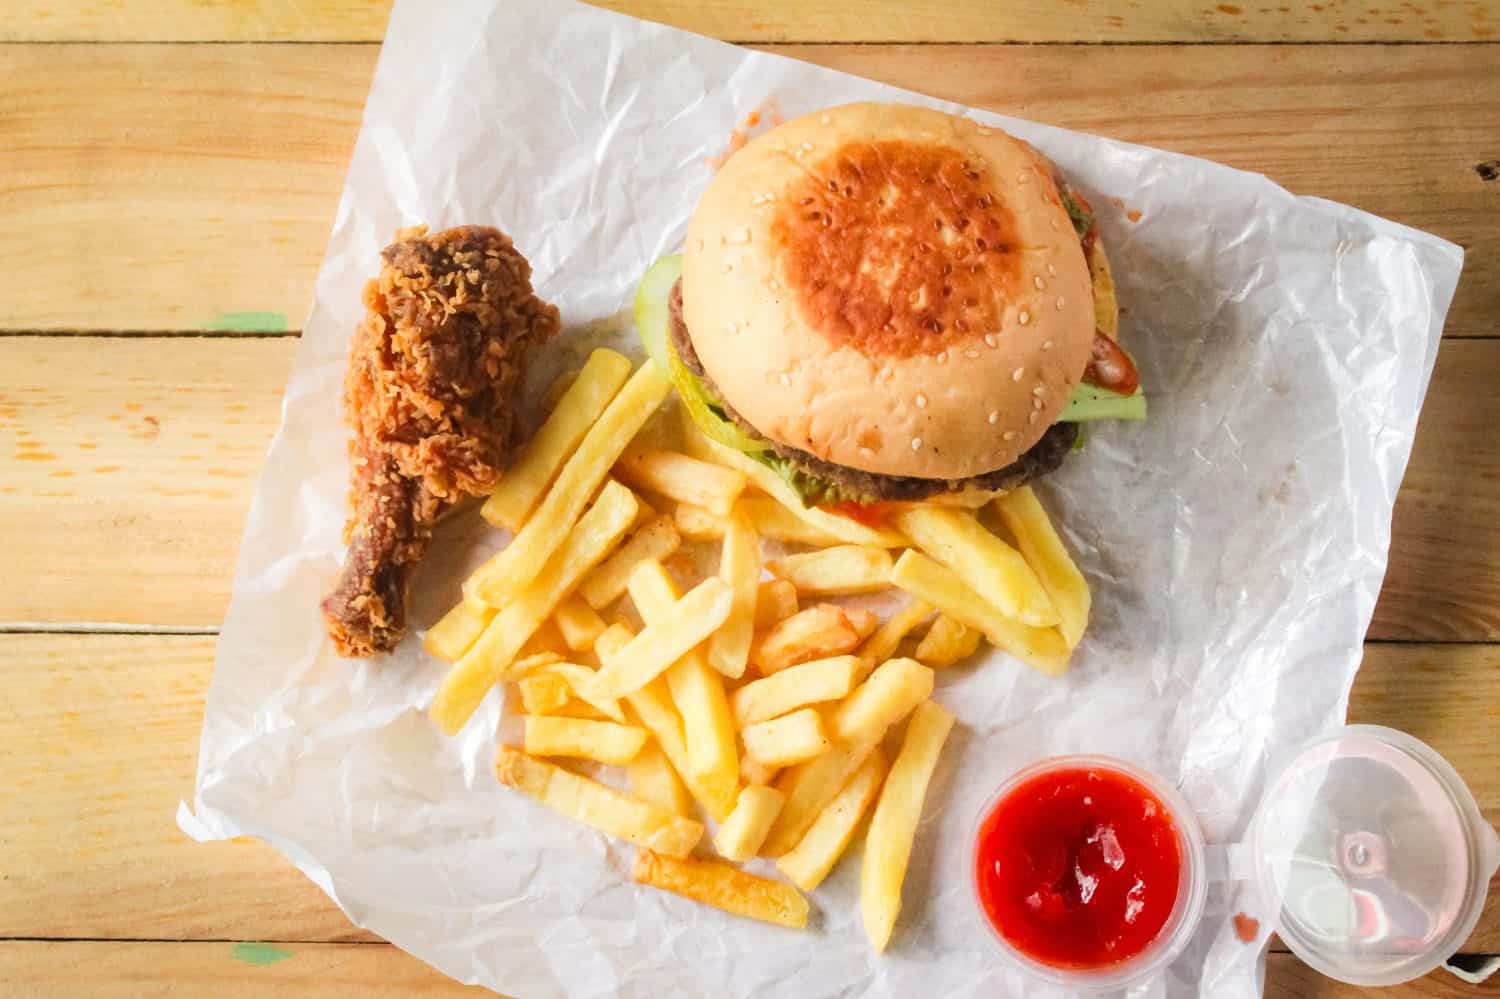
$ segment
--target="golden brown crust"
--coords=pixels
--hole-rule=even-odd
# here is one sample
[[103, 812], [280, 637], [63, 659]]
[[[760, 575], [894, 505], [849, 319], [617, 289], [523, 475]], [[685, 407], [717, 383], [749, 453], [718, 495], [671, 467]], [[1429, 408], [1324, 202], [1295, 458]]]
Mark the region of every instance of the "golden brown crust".
[[684, 255], [684, 318], [705, 369], [727, 402], [765, 437], [828, 462], [876, 474], [952, 481], [1007, 467], [1037, 443], [1065, 406], [1090, 357], [1094, 322], [1088, 265], [1046, 162], [1004, 132], [937, 111], [903, 105], [855, 104], [794, 119], [749, 143], [714, 176], [689, 225]]
[[350, 445], [352, 513], [345, 530], [350, 549], [339, 583], [322, 605], [328, 630], [341, 656], [366, 656], [394, 648], [405, 632], [406, 588], [412, 569], [426, 551], [434, 522], [453, 502], [492, 488], [515, 435], [515, 396], [531, 350], [558, 330], [559, 313], [532, 293], [529, 264], [503, 233], [489, 227], [465, 226], [427, 236], [425, 226], [402, 230], [383, 254], [385, 265], [363, 290], [367, 313], [353, 337], [345, 386], [345, 413], [354, 433]]
[[972, 346], [999, 325], [1005, 300], [1012, 295], [1021, 264], [1014, 219], [1005, 203], [993, 195], [989, 164], [955, 148], [899, 141], [850, 142], [814, 166], [783, 195], [770, 230], [781, 256], [787, 289], [807, 327], [871, 357], [935, 354], [944, 349]]

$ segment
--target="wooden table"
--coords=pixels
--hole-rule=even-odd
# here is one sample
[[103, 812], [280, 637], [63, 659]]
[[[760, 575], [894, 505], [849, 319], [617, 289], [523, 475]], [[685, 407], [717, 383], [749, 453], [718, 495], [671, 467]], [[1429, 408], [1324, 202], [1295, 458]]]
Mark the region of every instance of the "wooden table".
[[[120, 4], [10, 0], [0, 34], [0, 416], [0, 995], [13, 996], [426, 996], [458, 994], [461, 988], [349, 923], [313, 885], [261, 843], [192, 844], [174, 827], [173, 809], [191, 790], [202, 703], [248, 499], [271, 433], [383, 30], [386, 5], [349, 0], [250, 3], [141, 0]], [[1004, 5], [977, 0], [612, 0], [633, 13], [975, 105], [1207, 157], [1441, 234], [1469, 250], [1396, 516], [1390, 567], [1350, 709], [1353, 720], [1397, 726], [1431, 743], [1467, 778], [1490, 822], [1500, 821], [1500, 417], [1500, 99], [1500, 7], [1475, 0], [1382, 0], [1286, 6], [1189, 0], [1022, 0]], [[1352, 996], [1278, 951], [1269, 957], [1268, 996]], [[1500, 983], [1476, 988], [1440, 972], [1387, 996], [1500, 995]], [[1500, 890], [1464, 950], [1500, 953]]]

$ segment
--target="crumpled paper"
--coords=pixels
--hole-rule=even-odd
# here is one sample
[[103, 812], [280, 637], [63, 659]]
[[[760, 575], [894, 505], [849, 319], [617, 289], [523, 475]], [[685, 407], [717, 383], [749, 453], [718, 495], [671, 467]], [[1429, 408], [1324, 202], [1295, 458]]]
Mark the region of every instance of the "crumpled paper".
[[[980, 805], [1008, 772], [1045, 754], [1112, 753], [1151, 768], [1182, 788], [1213, 843], [1235, 839], [1250, 818], [1268, 770], [1305, 740], [1341, 722], [1387, 558], [1392, 508], [1462, 258], [1453, 244], [1334, 203], [1293, 196], [1265, 178], [1187, 157], [993, 115], [560, 0], [454, 0], [441, 8], [397, 2], [284, 403], [283, 417], [252, 505], [206, 710], [194, 811], [180, 810], [181, 825], [200, 840], [255, 835], [281, 849], [357, 922], [457, 979], [520, 996], [1034, 996], [1053, 994], [1002, 968], [971, 898], [966, 853]], [[568, 332], [536, 365], [531, 394], [601, 341], [636, 350], [627, 310], [636, 281], [653, 259], [674, 249], [732, 127], [771, 98], [789, 116], [852, 100], [913, 101], [977, 117], [1034, 142], [1094, 201], [1116, 267], [1125, 339], [1139, 360], [1153, 408], [1146, 424], [1091, 424], [1086, 448], [1039, 488], [1094, 588], [1094, 619], [1069, 675], [1049, 680], [996, 652], [980, 665], [942, 673], [936, 696], [960, 717], [927, 801], [891, 951], [872, 955], [858, 924], [856, 855], [815, 893], [813, 930], [802, 934], [739, 919], [629, 882], [630, 850], [497, 785], [491, 770], [503, 697], [496, 691], [458, 739], [444, 739], [423, 714], [446, 668], [424, 655], [415, 636], [386, 661], [352, 664], [334, 658], [316, 609], [342, 559], [346, 480], [340, 394], [347, 342], [361, 315], [360, 290], [398, 226], [489, 223], [509, 231], [534, 264], [539, 294], [560, 306]], [[1221, 885], [1189, 950], [1138, 995], [1250, 997], [1260, 993], [1261, 950], [1236, 940], [1228, 919], [1245, 901]], [[504, 539], [472, 515], [446, 524], [415, 585], [415, 624], [423, 629], [458, 597], [458, 580]]]

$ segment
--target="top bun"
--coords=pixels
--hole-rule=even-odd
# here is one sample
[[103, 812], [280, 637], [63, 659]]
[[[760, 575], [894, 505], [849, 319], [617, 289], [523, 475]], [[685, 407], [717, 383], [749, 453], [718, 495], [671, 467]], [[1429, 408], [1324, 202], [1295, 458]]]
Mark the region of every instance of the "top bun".
[[1005, 467], [1035, 444], [1064, 408], [1089, 359], [1095, 326], [1089, 267], [1047, 164], [1033, 149], [1003, 132], [938, 110], [861, 102], [791, 120], [748, 143], [713, 177], [690, 222], [684, 255], [683, 317], [698, 358], [723, 400], [767, 438], [831, 462], [878, 474], [959, 480]]

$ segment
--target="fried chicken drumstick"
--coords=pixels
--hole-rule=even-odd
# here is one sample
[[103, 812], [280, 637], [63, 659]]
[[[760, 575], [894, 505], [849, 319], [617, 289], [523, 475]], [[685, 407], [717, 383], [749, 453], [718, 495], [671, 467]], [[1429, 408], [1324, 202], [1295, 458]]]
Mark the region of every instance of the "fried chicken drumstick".
[[345, 415], [355, 434], [350, 444], [352, 514], [345, 530], [349, 551], [340, 580], [322, 606], [329, 634], [341, 656], [363, 657], [393, 649], [405, 634], [408, 579], [429, 545], [434, 523], [456, 501], [492, 490], [515, 437], [515, 400], [530, 352], [559, 329], [559, 312], [532, 293], [529, 264], [505, 234], [491, 227], [465, 226], [430, 235], [421, 226], [398, 231], [396, 241], [383, 251], [384, 266], [362, 292], [367, 314], [354, 335], [345, 386]]

